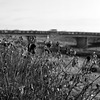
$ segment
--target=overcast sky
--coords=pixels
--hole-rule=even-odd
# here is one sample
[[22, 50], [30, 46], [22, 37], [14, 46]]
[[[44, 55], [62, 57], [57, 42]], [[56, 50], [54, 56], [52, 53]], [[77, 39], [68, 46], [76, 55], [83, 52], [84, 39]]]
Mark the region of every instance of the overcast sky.
[[100, 0], [0, 0], [0, 29], [15, 29], [38, 30], [48, 30], [53, 29], [69, 31], [89, 31], [100, 32]]

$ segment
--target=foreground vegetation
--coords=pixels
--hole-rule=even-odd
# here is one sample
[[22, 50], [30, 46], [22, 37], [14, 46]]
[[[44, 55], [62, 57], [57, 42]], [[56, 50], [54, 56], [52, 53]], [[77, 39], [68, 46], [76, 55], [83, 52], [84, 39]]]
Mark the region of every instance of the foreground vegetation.
[[98, 83], [100, 81], [98, 81], [100, 76], [97, 74], [95, 73], [94, 75], [91, 71], [87, 70], [82, 70], [85, 68], [89, 66], [99, 66], [97, 65], [92, 65], [92, 63], [85, 64], [85, 59], [80, 65], [80, 61], [76, 66], [72, 67], [72, 64], [74, 57], [65, 56], [65, 55], [49, 54], [45, 53], [45, 52], [40, 55], [37, 54], [37, 53], [34, 55], [29, 55], [28, 53], [24, 56], [23, 54], [26, 47], [26, 43], [25, 45], [24, 42], [21, 41], [16, 39], [16, 41], [12, 39], [14, 43], [13, 45], [8, 46], [0, 45], [0, 100], [99, 100], [98, 95], [100, 91], [100, 87]]

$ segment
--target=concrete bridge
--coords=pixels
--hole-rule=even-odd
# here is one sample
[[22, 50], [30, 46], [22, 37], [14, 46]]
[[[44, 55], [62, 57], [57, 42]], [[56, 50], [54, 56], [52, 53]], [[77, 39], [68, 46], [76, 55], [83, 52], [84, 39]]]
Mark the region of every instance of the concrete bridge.
[[86, 48], [88, 45], [88, 38], [99, 38], [100, 37], [100, 33], [94, 32], [76, 32], [62, 31], [40, 31], [34, 30], [36, 31], [29, 30], [31, 31], [17, 30], [0, 30], [0, 34], [2, 35], [6, 35], [10, 34], [11, 35], [18, 35], [31, 36], [35, 36], [33, 35], [38, 36], [48, 36], [46, 35], [53, 36], [63, 36], [75, 38], [77, 43], [77, 47], [84, 48]]

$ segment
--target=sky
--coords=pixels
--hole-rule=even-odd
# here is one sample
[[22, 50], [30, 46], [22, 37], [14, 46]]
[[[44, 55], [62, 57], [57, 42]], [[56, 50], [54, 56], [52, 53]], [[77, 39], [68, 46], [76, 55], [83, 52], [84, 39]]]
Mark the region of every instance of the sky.
[[0, 29], [4, 29], [17, 30], [15, 29], [24, 30], [45, 30], [56, 29], [59, 31], [77, 31], [100, 32], [100, 0], [0, 0]]

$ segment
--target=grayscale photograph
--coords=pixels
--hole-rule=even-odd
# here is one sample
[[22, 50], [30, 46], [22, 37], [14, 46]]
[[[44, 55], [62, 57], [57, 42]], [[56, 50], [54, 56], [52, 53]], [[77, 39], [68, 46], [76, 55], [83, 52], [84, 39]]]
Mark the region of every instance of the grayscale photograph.
[[0, 100], [100, 100], [100, 1], [98, 0], [0, 0]]

